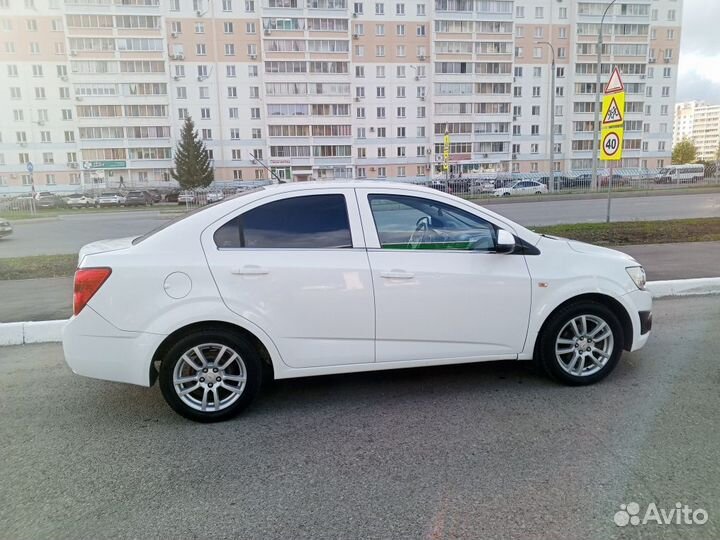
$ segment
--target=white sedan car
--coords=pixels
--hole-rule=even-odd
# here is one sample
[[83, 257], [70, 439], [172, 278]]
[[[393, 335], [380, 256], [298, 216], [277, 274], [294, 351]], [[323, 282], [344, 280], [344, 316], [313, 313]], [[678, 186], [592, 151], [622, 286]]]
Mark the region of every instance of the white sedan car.
[[514, 183], [507, 187], [499, 188], [494, 190], [494, 195], [498, 197], [501, 196], [522, 195], [543, 194], [548, 192], [548, 187], [544, 184], [536, 181], [528, 180], [522, 180]]
[[65, 328], [63, 344], [66, 361], [76, 374], [151, 387], [157, 377], [166, 402], [181, 415], [197, 421], [218, 421], [237, 415], [257, 395], [263, 380], [508, 359], [536, 360], [550, 376], [568, 385], [596, 383], [612, 371], [624, 350], [635, 351], [647, 342], [651, 327], [651, 294], [645, 290], [645, 271], [634, 259], [617, 251], [535, 233], [471, 202], [432, 189], [404, 184], [358, 181], [286, 184], [255, 189], [203, 208], [142, 237], [97, 242], [81, 248], [74, 287], [74, 315]]

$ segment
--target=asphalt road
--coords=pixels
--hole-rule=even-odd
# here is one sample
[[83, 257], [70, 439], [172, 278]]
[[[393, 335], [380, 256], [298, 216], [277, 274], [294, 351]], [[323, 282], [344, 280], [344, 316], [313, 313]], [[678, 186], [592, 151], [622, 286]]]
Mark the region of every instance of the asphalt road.
[[[527, 363], [509, 362], [279, 381], [241, 417], [223, 424], [201, 425], [182, 420], [163, 403], [158, 388], [146, 389], [76, 377], [62, 362], [59, 344], [1, 348], [0, 436], [0, 520], [3, 538], [63, 538], [424, 539], [515, 538], [519, 539], [720, 538], [720, 432], [717, 428], [720, 400], [715, 332], [720, 324], [720, 303], [716, 297], [657, 301], [655, 308], [655, 332], [646, 349], [626, 356], [613, 374], [600, 385], [581, 388], [562, 387], [533, 372]], [[709, 512], [706, 525], [645, 525], [618, 527], [612, 521], [621, 504], [632, 502], [672, 509], [677, 501]]]
[[159, 226], [176, 216], [163, 214], [156, 211], [131, 211], [133, 212], [82, 213], [63, 215], [56, 219], [51, 218], [34, 221], [20, 220], [12, 223], [14, 230], [13, 234], [0, 240], [0, 258], [11, 257], [76, 253], [84, 244], [103, 239], [140, 235]]
[[[107, 214], [80, 214], [64, 216], [60, 219], [36, 222], [14, 221], [15, 233], [0, 241], [0, 258], [47, 254], [61, 254], [77, 252], [84, 244], [97, 240], [142, 234], [158, 226], [169, 217], [155, 212], [143, 212], [121, 213], [114, 212]], [[627, 197], [618, 198], [613, 201], [612, 219], [616, 221], [665, 219], [703, 217], [720, 217], [720, 193]], [[606, 199], [578, 199], [572, 200], [561, 200], [486, 204], [487, 207], [523, 225], [548, 225], [564, 223], [601, 222], [606, 218]]]

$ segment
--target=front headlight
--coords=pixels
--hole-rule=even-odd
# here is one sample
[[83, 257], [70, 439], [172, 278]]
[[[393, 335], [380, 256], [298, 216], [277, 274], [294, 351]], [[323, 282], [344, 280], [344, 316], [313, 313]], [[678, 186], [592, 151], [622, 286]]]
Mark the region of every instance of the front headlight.
[[634, 266], [632, 267], [627, 267], [626, 270], [628, 274], [636, 285], [640, 290], [644, 290], [646, 283], [646, 274], [644, 268], [641, 266]]

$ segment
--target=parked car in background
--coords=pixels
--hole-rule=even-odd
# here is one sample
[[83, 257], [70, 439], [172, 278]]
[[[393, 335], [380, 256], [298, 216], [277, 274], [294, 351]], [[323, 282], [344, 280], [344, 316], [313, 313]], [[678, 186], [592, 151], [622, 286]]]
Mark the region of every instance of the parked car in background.
[[62, 200], [56, 195], [50, 192], [39, 192], [36, 196], [36, 208], [56, 208], [62, 206]]
[[0, 219], [0, 238], [10, 235], [13, 231], [13, 229], [10, 223], [6, 220]]
[[146, 193], [150, 196], [150, 197], [153, 203], [160, 203], [162, 200], [162, 195], [160, 191], [156, 189], [150, 189], [145, 192]]
[[70, 208], [86, 208], [95, 206], [96, 202], [95, 198], [87, 194], [73, 193], [65, 198], [65, 204]]
[[671, 165], [660, 170], [655, 178], [655, 183], [695, 183], [703, 180], [705, 176], [705, 166], [702, 164], [685, 164], [681, 165]]
[[118, 192], [102, 192], [98, 198], [98, 206], [103, 207], [119, 207], [125, 205], [125, 198]]
[[[567, 184], [568, 178], [560, 174], [553, 175], [553, 191], [559, 191], [564, 189]], [[550, 180], [550, 176], [543, 176], [537, 179], [537, 181], [545, 185], [549, 189]]]
[[145, 191], [129, 191], [125, 196], [125, 207], [136, 206], [151, 206], [153, 202], [151, 195]]
[[165, 194], [164, 201], [170, 203], [177, 203], [179, 198], [180, 192], [179, 190], [171, 190]]
[[[612, 187], [622, 187], [628, 185], [628, 182], [626, 178], [618, 174], [612, 174]], [[598, 176], [598, 185], [602, 187], [608, 187], [608, 183], [610, 179], [609, 175]]]
[[472, 184], [469, 189], [469, 193], [473, 195], [490, 194], [494, 193], [495, 188], [496, 190], [495, 180], [475, 180]]
[[[166, 402], [179, 414], [196, 421], [211, 422], [231, 418], [248, 406], [266, 380], [510, 359], [534, 361], [551, 377], [573, 387], [596, 383], [612, 372], [624, 351], [637, 351], [648, 342], [652, 324], [652, 296], [646, 289], [643, 266], [625, 253], [570, 240], [540, 235], [471, 202], [427, 188], [388, 182], [298, 182], [261, 188], [201, 209], [143, 236], [97, 242], [81, 248], [74, 286], [73, 316], [62, 330], [65, 361], [79, 375], [151, 387], [157, 379]], [[603, 389], [573, 395], [597, 400]], [[103, 400], [102, 392], [94, 391], [89, 399]]]
[[532, 180], [521, 180], [523, 181], [518, 181], [507, 187], [495, 189], [493, 194], [497, 197], [504, 196], [521, 195], [542, 194], [547, 193], [548, 189], [545, 184]]
[[449, 187], [447, 183], [443, 180], [434, 180], [430, 182], [429, 187], [445, 193], [449, 192]]
[[225, 197], [224, 193], [221, 191], [211, 191], [206, 193], [206, 200], [208, 204], [215, 203], [220, 201], [224, 199]]
[[182, 191], [178, 196], [177, 200], [178, 204], [190, 204], [195, 203], [196, 199], [195, 194], [190, 191]]
[[569, 188], [590, 189], [592, 185], [592, 174], [583, 174], [573, 177], [569, 177], [566, 182], [566, 187]]

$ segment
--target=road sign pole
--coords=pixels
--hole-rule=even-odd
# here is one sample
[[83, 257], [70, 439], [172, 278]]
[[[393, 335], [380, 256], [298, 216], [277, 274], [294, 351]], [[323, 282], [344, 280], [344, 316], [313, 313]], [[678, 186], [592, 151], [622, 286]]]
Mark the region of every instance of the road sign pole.
[[608, 191], [607, 204], [606, 219], [606, 223], [610, 223], [611, 213], [611, 195], [613, 175], [613, 161], [609, 161], [609, 168], [610, 174], [608, 182]]

